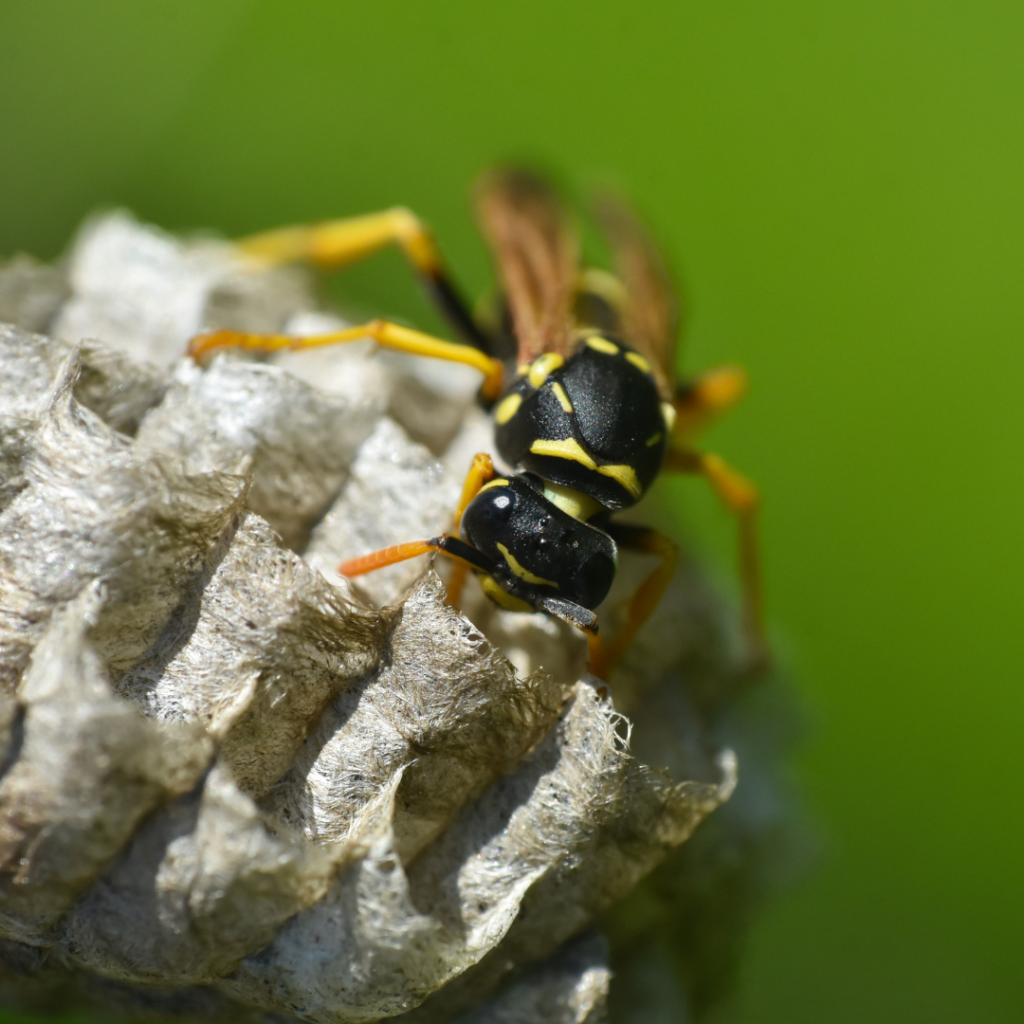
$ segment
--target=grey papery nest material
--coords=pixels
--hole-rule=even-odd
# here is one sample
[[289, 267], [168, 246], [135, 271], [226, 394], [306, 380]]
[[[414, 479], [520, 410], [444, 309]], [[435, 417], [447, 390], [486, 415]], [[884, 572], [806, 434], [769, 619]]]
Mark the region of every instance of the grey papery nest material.
[[584, 643], [550, 618], [503, 613], [467, 587], [465, 616], [445, 605], [442, 583], [421, 559], [348, 584], [333, 572], [340, 559], [445, 530], [473, 451], [489, 449], [489, 424], [473, 405], [474, 375], [374, 354], [364, 344], [277, 357], [273, 364], [220, 356], [205, 372], [180, 356], [190, 335], [209, 327], [308, 332], [337, 322], [316, 309], [301, 275], [244, 265], [221, 243], [179, 243], [118, 214], [92, 223], [58, 269], [16, 260], [0, 273], [0, 317], [21, 323], [0, 329], [0, 812], [0, 955], [4, 996], [37, 1009], [88, 1007], [172, 1016], [324, 1021], [595, 1022], [603, 1017], [610, 976], [606, 943], [588, 929], [680, 845], [733, 791], [737, 759], [708, 726], [736, 686], [719, 605], [687, 564], [613, 682], [611, 697], [584, 670]]

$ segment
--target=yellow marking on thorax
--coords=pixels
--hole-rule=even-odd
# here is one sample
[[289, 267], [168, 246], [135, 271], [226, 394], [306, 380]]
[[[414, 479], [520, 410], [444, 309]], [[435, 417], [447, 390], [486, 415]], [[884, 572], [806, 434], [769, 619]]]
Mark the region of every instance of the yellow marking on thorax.
[[509, 483], [508, 479], [502, 478], [497, 478], [480, 487], [478, 493], [482, 493], [482, 492], [490, 489], [508, 485]]
[[480, 581], [483, 591], [501, 607], [508, 611], [531, 613], [536, 610], [526, 602], [508, 593], [490, 576], [481, 576]]
[[589, 469], [597, 469], [597, 464], [593, 459], [573, 437], [561, 440], [545, 439], [537, 439], [531, 445], [530, 451], [535, 454], [553, 456], [577, 462]]
[[651, 374], [651, 366], [647, 359], [635, 352], [627, 352], [625, 358], [631, 363], [643, 372], [647, 374]]
[[666, 426], [668, 433], [672, 434], [676, 421], [676, 408], [670, 403], [664, 401], [661, 405], [662, 416]]
[[499, 542], [496, 546], [514, 574], [527, 583], [550, 586], [557, 589], [558, 583], [543, 578], [531, 572], [521, 565], [507, 547]]
[[567, 413], [573, 413], [573, 407], [569, 398], [563, 386], [557, 382], [553, 382], [551, 388], [563, 410]]
[[599, 352], [613, 355], [619, 353], [620, 349], [615, 343], [603, 337], [597, 336], [586, 338], [585, 344], [592, 349]]
[[494, 412], [495, 422], [499, 425], [504, 425], [512, 419], [518, 410], [522, 402], [522, 395], [518, 393], [512, 393], [502, 400], [498, 405]]
[[543, 493], [546, 499], [560, 509], [579, 521], [586, 521], [604, 507], [593, 498], [577, 490], [559, 485], [549, 481], [544, 481]]
[[635, 498], [639, 498], [643, 490], [634, 469], [627, 464], [618, 464], [599, 466], [574, 438], [560, 440], [538, 439], [531, 444], [530, 451], [535, 454], [557, 457], [577, 462], [587, 468], [614, 479]]
[[530, 383], [536, 388], [541, 387], [550, 373], [557, 369], [565, 363], [564, 357], [557, 353], [550, 352], [542, 355], [536, 359], [530, 367], [527, 375]]
[[598, 472], [614, 479], [621, 485], [635, 498], [639, 498], [642, 493], [642, 487], [635, 471], [631, 466], [624, 464], [598, 466]]

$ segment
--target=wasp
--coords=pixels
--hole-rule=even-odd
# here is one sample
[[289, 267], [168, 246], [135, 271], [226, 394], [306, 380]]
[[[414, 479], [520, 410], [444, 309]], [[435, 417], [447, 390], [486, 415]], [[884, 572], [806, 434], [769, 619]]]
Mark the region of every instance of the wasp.
[[[486, 174], [475, 191], [476, 218], [493, 256], [502, 298], [500, 314], [490, 326], [473, 314], [450, 276], [430, 228], [407, 208], [277, 230], [240, 240], [242, 251], [268, 264], [304, 261], [321, 269], [338, 270], [392, 244], [400, 247], [457, 338], [454, 343], [383, 319], [310, 338], [222, 331], [195, 337], [188, 348], [194, 360], [217, 348], [294, 349], [373, 338], [380, 346], [476, 367], [484, 376], [478, 397], [493, 412], [496, 454], [514, 472], [497, 472], [490, 454], [475, 456], [454, 515], [453, 533], [390, 547], [341, 564], [339, 574], [354, 576], [431, 551], [456, 560], [447, 593], [455, 604], [469, 569], [476, 573], [486, 594], [505, 610], [545, 611], [587, 634], [591, 670], [604, 679], [659, 602], [673, 575], [678, 549], [668, 537], [653, 528], [615, 521], [614, 515], [637, 504], [663, 470], [702, 475], [737, 519], [746, 634], [752, 663], [764, 662], [756, 519], [760, 496], [755, 486], [718, 456], [695, 448], [694, 437], [746, 393], [746, 374], [736, 366], [718, 367], [678, 384], [674, 376], [679, 305], [660, 252], [624, 204], [608, 199], [598, 206], [598, 217], [613, 252], [615, 274], [581, 267], [576, 235], [556, 194], [540, 177], [515, 168]], [[611, 589], [620, 549], [657, 555], [659, 563], [629, 601], [625, 624], [609, 644], [602, 641], [596, 610]]]

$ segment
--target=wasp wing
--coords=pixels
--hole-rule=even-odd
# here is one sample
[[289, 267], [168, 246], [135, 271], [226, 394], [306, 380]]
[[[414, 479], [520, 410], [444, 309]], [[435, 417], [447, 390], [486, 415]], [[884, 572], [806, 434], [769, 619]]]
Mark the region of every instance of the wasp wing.
[[571, 311], [575, 293], [578, 265], [577, 241], [562, 206], [548, 185], [527, 171], [503, 169], [487, 174], [478, 184], [475, 195], [476, 213], [481, 230], [492, 251], [498, 276], [507, 301], [518, 346], [518, 365], [530, 364], [541, 354], [552, 352], [568, 357], [573, 342]]
[[675, 356], [680, 317], [679, 303], [665, 262], [660, 252], [632, 212], [619, 200], [610, 196], [602, 196], [595, 205], [598, 219], [611, 245], [617, 274], [624, 286], [625, 300], [621, 314], [624, 339], [651, 363], [663, 399], [670, 402], [675, 396]]

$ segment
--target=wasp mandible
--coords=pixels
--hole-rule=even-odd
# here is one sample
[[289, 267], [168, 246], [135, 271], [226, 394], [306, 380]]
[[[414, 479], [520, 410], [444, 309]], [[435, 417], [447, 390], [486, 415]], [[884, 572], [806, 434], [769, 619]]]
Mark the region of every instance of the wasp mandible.
[[[485, 326], [472, 314], [448, 272], [430, 229], [408, 209], [271, 231], [239, 241], [241, 250], [267, 263], [306, 262], [323, 269], [339, 269], [394, 243], [400, 247], [459, 340], [453, 343], [382, 319], [309, 338], [221, 331], [193, 338], [188, 350], [195, 359], [216, 348], [296, 349], [372, 338], [383, 347], [474, 366], [484, 375], [479, 400], [493, 411], [496, 453], [514, 472], [498, 474], [489, 454], [476, 455], [454, 517], [454, 533], [390, 547], [341, 564], [339, 574], [354, 576], [429, 552], [440, 552], [456, 561], [448, 596], [456, 604], [467, 570], [476, 572], [487, 595], [507, 610], [548, 612], [582, 630], [588, 637], [591, 670], [604, 679], [656, 606], [674, 574], [676, 544], [653, 528], [617, 522], [613, 515], [637, 503], [663, 469], [702, 475], [737, 518], [745, 632], [752, 664], [765, 661], [756, 520], [760, 497], [755, 486], [719, 457], [694, 448], [694, 436], [746, 393], [746, 374], [736, 366], [717, 367], [677, 385], [674, 372], [679, 309], [662, 256], [630, 212], [618, 201], [604, 200], [596, 212], [613, 251], [615, 274], [581, 268], [576, 237], [556, 193], [540, 178], [523, 170], [503, 169], [484, 176], [474, 193], [477, 219], [492, 252], [502, 296], [502, 312], [495, 327]], [[657, 555], [661, 562], [631, 597], [625, 624], [609, 644], [602, 642], [595, 610], [610, 592], [620, 548]]]

